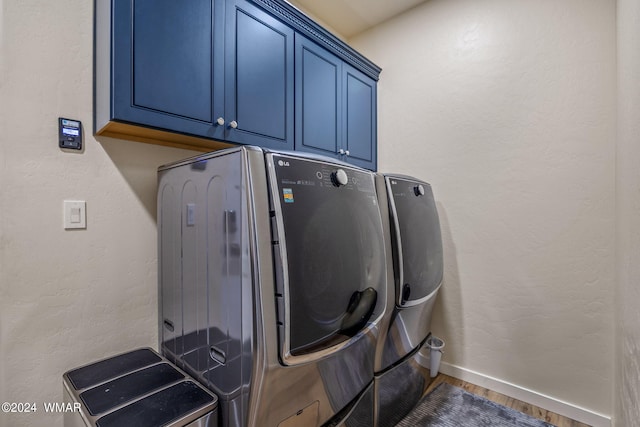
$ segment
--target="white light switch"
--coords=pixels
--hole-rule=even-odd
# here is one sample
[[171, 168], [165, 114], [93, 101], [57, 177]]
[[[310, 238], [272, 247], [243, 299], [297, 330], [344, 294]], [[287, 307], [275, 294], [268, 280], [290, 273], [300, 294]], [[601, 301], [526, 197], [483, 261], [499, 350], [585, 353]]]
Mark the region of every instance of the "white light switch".
[[72, 201], [64, 200], [64, 229], [86, 229], [86, 201]]
[[72, 207], [71, 210], [70, 223], [73, 224], [77, 224], [81, 223], [81, 209], [77, 207]]

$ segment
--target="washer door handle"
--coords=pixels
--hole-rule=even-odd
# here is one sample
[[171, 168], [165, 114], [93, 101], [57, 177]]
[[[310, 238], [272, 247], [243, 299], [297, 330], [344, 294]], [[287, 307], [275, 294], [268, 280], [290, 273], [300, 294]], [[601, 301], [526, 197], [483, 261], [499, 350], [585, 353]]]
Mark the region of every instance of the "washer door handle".
[[339, 333], [349, 336], [353, 336], [359, 332], [366, 324], [373, 313], [377, 299], [377, 291], [370, 287], [362, 291], [357, 291], [352, 294], [347, 309], [347, 314], [343, 319]]
[[409, 283], [405, 283], [402, 289], [402, 297], [401, 304], [404, 305], [409, 300], [411, 293], [411, 288]]

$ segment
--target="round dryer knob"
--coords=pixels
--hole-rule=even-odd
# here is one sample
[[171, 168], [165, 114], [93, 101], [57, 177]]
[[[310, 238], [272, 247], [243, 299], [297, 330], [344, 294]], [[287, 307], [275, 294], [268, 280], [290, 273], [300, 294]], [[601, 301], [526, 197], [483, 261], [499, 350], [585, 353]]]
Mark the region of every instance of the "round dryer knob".
[[348, 176], [346, 172], [342, 169], [339, 169], [333, 172], [332, 171], [331, 177], [332, 183], [337, 187], [343, 186], [347, 184], [348, 182]]
[[416, 196], [424, 196], [425, 194], [425, 189], [423, 185], [421, 184], [418, 185], [414, 187], [414, 192]]

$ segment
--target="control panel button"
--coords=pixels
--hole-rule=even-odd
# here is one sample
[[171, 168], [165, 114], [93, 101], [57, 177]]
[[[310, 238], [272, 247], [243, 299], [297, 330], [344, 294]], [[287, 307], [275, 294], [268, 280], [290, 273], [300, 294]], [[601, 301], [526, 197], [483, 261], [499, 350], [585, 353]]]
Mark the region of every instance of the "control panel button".
[[416, 196], [424, 196], [425, 194], [425, 189], [423, 185], [421, 184], [418, 185], [414, 187], [414, 192]]

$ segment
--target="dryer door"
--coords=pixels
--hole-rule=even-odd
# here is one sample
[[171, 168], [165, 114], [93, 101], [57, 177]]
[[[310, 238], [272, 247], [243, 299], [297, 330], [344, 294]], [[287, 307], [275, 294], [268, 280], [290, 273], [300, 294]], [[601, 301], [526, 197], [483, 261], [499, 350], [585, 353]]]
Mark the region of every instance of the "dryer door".
[[394, 258], [397, 304], [401, 306], [409, 306], [419, 304], [437, 290], [442, 281], [443, 273], [443, 252], [440, 226], [432, 190], [430, 185], [420, 181], [397, 177], [390, 176], [386, 177], [394, 232]]
[[385, 294], [385, 261], [380, 213], [375, 190], [374, 175], [370, 172], [346, 166], [270, 153], [266, 158], [270, 169], [271, 191], [274, 208], [274, 253], [283, 261], [276, 263], [277, 284], [276, 297], [279, 306], [278, 322], [282, 324], [280, 336], [281, 359], [286, 365], [313, 360], [335, 351], [382, 314]]

